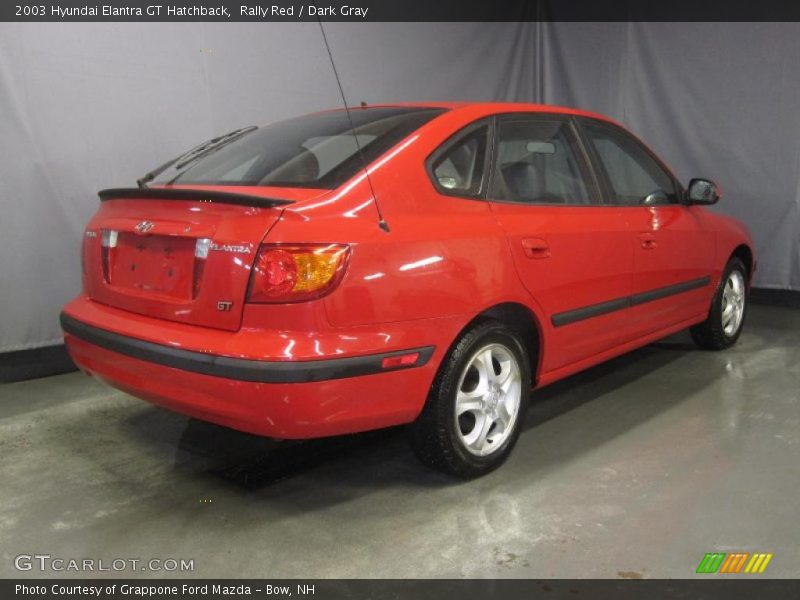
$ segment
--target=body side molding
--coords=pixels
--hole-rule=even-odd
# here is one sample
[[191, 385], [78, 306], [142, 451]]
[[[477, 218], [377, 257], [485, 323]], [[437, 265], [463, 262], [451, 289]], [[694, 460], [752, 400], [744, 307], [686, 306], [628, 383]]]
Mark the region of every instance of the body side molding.
[[700, 278], [635, 294], [628, 296], [570, 310], [555, 314], [551, 318], [551, 322], [555, 327], [559, 327], [619, 310], [621, 310], [707, 286], [711, 280], [709, 276]]

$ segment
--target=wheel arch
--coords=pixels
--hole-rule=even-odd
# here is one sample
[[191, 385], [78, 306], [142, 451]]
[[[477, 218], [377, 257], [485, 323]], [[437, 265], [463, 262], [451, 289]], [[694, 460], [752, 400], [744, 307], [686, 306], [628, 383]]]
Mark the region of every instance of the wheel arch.
[[449, 356], [451, 349], [466, 332], [477, 324], [485, 320], [492, 319], [499, 321], [507, 325], [510, 329], [519, 333], [529, 357], [529, 362], [533, 388], [537, 385], [543, 351], [543, 331], [540, 323], [536, 315], [530, 308], [519, 302], [509, 301], [493, 305], [483, 310], [472, 318], [457, 334], [446, 355]]
[[752, 283], [752, 280], [755, 268], [753, 250], [746, 244], [740, 244], [733, 250], [728, 259], [729, 260], [735, 257], [739, 258], [745, 265], [747, 272], [748, 283]]

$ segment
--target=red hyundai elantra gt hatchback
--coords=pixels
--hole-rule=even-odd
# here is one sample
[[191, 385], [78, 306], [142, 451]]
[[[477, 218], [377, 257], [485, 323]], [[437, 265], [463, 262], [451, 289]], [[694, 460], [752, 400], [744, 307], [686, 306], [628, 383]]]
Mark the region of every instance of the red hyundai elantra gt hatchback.
[[700, 347], [722, 349], [734, 344], [741, 331], [755, 262], [751, 238], [741, 223], [705, 209], [720, 197], [713, 182], [695, 178], [685, 190], [668, 168], [638, 139], [604, 116], [571, 109], [527, 104], [435, 104], [379, 106], [325, 112], [235, 132], [211, 140], [143, 177], [138, 188], [102, 190], [100, 208], [86, 227], [82, 248], [83, 292], [65, 307], [61, 319], [67, 346], [79, 368], [128, 393], [188, 415], [251, 433], [279, 438], [314, 438], [407, 424], [412, 447], [426, 464], [465, 477], [485, 474], [506, 459], [519, 434], [529, 391], [687, 327]]

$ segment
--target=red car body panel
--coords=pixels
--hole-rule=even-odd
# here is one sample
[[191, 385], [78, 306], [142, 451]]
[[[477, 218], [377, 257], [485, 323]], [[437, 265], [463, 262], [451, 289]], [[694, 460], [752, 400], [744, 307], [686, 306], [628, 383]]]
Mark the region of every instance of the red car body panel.
[[[675, 205], [653, 206], [539, 206], [461, 198], [439, 193], [424, 168], [426, 159], [454, 133], [476, 120], [504, 113], [551, 113], [609, 120], [593, 113], [552, 106], [496, 103], [435, 105], [450, 109], [424, 125], [369, 165], [369, 181], [363, 170], [335, 190], [236, 186], [236, 193], [294, 201], [284, 206], [265, 207], [185, 200], [137, 200], [134, 195], [104, 202], [87, 226], [84, 254], [84, 291], [63, 309], [66, 346], [81, 369], [131, 394], [185, 414], [252, 433], [282, 438], [320, 437], [408, 423], [419, 415], [439, 366], [459, 334], [481, 314], [501, 305], [522, 308], [535, 324], [537, 355], [533, 381], [540, 386], [704, 320], [725, 264], [737, 249], [752, 253], [753, 244], [743, 225], [699, 206]], [[256, 253], [261, 243], [348, 243], [351, 252], [343, 279], [331, 293], [311, 301], [280, 304], [248, 304], [246, 296]], [[199, 238], [236, 251], [210, 253], [204, 265], [202, 287], [192, 290], [191, 255]], [[620, 309], [569, 322], [565, 315], [618, 299], [639, 298]], [[102, 230], [120, 231], [112, 267], [101, 249]], [[135, 228], [145, 220], [166, 237], [147, 243]], [[384, 358], [417, 353], [414, 364], [384, 368]], [[690, 281], [698, 285], [661, 297], [653, 291], [679, 288]], [[373, 189], [390, 232], [380, 230]], [[228, 191], [228, 186], [180, 186], [184, 189]], [[113, 286], [102, 275], [113, 267]], [[230, 310], [219, 310], [220, 299], [230, 303]]]

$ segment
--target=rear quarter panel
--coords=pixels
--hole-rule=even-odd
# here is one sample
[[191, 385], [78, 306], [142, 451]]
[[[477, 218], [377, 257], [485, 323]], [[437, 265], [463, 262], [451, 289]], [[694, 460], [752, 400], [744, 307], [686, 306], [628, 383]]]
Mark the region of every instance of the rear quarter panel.
[[[379, 230], [375, 209], [367, 189], [363, 195], [356, 193], [340, 201], [340, 215], [311, 214], [303, 215], [289, 210], [267, 238], [269, 242], [311, 241], [348, 243], [351, 247], [348, 269], [341, 283], [324, 301], [326, 315], [331, 327], [343, 327], [431, 319], [461, 315], [466, 323], [482, 310], [497, 303], [512, 301], [528, 303], [532, 300], [520, 283], [510, 258], [508, 244], [488, 205], [484, 202], [439, 196], [432, 188], [426, 190], [421, 186], [414, 202], [400, 208], [396, 198], [381, 204], [391, 232]], [[381, 195], [385, 201], [394, 192], [390, 190]], [[354, 214], [350, 218], [340, 216], [347, 213]], [[370, 201], [365, 205], [361, 198], [366, 198]]]
[[[424, 164], [429, 154], [460, 128], [486, 115], [487, 107], [471, 107], [445, 114], [426, 125], [370, 167], [370, 181], [361, 174], [325, 198], [287, 209], [278, 225], [270, 233], [267, 241], [320, 241], [343, 242], [351, 245], [350, 264], [341, 285], [324, 300], [327, 317], [332, 326], [341, 327], [459, 316], [464, 325], [486, 308], [505, 302], [523, 303], [540, 316], [531, 296], [522, 286], [513, 265], [507, 240], [488, 204], [484, 201], [440, 195], [429, 180]], [[386, 233], [378, 227], [378, 215], [370, 188], [371, 183], [390, 231]]]

